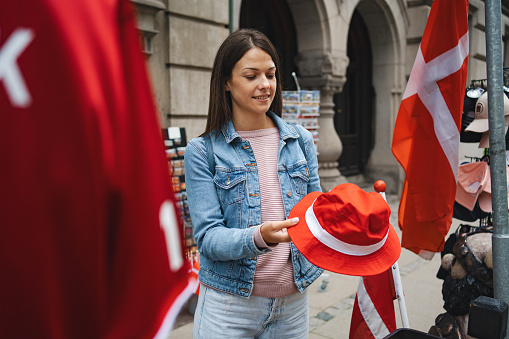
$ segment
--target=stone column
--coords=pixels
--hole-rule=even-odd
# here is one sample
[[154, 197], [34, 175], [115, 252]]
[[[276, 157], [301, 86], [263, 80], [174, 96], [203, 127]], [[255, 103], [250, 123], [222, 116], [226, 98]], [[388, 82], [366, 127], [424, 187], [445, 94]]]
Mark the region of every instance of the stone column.
[[342, 153], [343, 147], [340, 139], [334, 127], [334, 108], [333, 95], [339, 91], [326, 85], [320, 88], [321, 98], [319, 124], [320, 128], [318, 146], [319, 173], [322, 189], [325, 193], [339, 184], [344, 183], [349, 181], [340, 172], [338, 166], [338, 159]]
[[349, 182], [340, 172], [338, 168], [338, 161], [343, 149], [341, 141], [334, 127], [334, 104], [333, 100], [334, 94], [340, 92], [345, 81], [346, 68], [348, 64], [348, 60], [346, 56], [344, 58], [334, 57], [329, 53], [323, 53], [309, 52], [300, 54], [297, 58], [297, 64], [299, 68], [300, 77], [299, 79], [302, 89], [316, 90], [320, 90], [321, 98], [319, 124], [320, 128], [317, 146], [319, 166], [319, 175], [323, 192], [327, 192], [339, 184]]

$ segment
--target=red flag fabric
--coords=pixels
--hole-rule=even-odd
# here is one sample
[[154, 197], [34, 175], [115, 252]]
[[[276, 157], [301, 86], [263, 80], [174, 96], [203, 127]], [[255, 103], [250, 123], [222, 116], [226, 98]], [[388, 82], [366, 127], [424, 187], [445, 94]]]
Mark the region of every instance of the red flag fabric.
[[389, 270], [380, 274], [372, 276], [362, 277], [360, 279], [359, 285], [354, 304], [350, 328], [349, 339], [367, 339], [371, 338], [380, 339], [385, 337], [396, 329], [395, 309], [393, 301], [395, 297], [394, 285], [392, 275], [392, 267]]
[[131, 2], [127, 0], [18, 0], [3, 1], [0, 16], [0, 338], [152, 338], [157, 335], [166, 338], [173, 319], [191, 291], [188, 286], [189, 266], [184, 257], [184, 248], [159, 127]]
[[464, 98], [468, 63], [468, 0], [435, 0], [432, 5], [421, 43], [399, 110], [394, 131], [392, 149], [394, 155], [405, 171], [406, 175], [399, 208], [399, 226], [402, 230], [402, 246], [418, 254], [425, 251], [438, 252], [443, 251], [444, 239], [451, 225], [456, 189], [456, 182], [459, 164], [459, 150], [461, 115]]
[[191, 275], [191, 276], [194, 280], [194, 281], [191, 286], [193, 286], [191, 288], [194, 294], [199, 295], [200, 284], [199, 279], [199, 257], [197, 256], [196, 258], [192, 260]]

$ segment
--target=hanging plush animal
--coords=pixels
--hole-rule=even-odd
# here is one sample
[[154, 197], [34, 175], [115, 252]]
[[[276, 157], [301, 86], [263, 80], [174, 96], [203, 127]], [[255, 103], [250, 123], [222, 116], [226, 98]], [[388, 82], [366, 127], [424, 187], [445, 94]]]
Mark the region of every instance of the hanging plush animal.
[[479, 296], [493, 297], [493, 278], [492, 243], [492, 228], [484, 228], [478, 231], [460, 234], [453, 247], [452, 253], [445, 254], [442, 258], [442, 266], [448, 273], [443, 282], [442, 291], [444, 303], [444, 308], [447, 312], [439, 315], [435, 321], [435, 325], [431, 327], [428, 333], [444, 338], [457, 339], [470, 338], [467, 334], [468, 326], [468, 315], [470, 303]]

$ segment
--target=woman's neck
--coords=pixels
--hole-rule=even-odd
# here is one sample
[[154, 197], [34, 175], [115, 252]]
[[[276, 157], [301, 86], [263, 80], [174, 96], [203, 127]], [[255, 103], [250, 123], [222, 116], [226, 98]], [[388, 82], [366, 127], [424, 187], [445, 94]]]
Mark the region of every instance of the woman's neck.
[[249, 131], [263, 129], [271, 128], [276, 126], [275, 122], [268, 116], [266, 114], [254, 117], [252, 116], [248, 116], [243, 114], [236, 115], [234, 112], [232, 122], [234, 126], [236, 131]]

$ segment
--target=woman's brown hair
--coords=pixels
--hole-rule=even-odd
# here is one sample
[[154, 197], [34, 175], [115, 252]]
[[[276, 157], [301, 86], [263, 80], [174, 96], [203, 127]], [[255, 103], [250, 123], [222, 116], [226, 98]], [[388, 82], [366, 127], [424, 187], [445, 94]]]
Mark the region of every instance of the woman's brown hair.
[[213, 131], [217, 134], [227, 121], [232, 119], [232, 102], [230, 94], [225, 87], [227, 81], [231, 79], [233, 69], [235, 65], [243, 56], [247, 51], [253, 48], [260, 48], [270, 55], [276, 67], [276, 78], [277, 82], [275, 95], [270, 108], [276, 115], [281, 116], [282, 108], [282, 95], [280, 71], [280, 63], [278, 54], [275, 48], [268, 38], [262, 33], [253, 29], [241, 29], [229, 35], [224, 41], [220, 47], [216, 55], [213, 66], [210, 84], [210, 93], [208, 113], [205, 132], [200, 136], [205, 136]]

